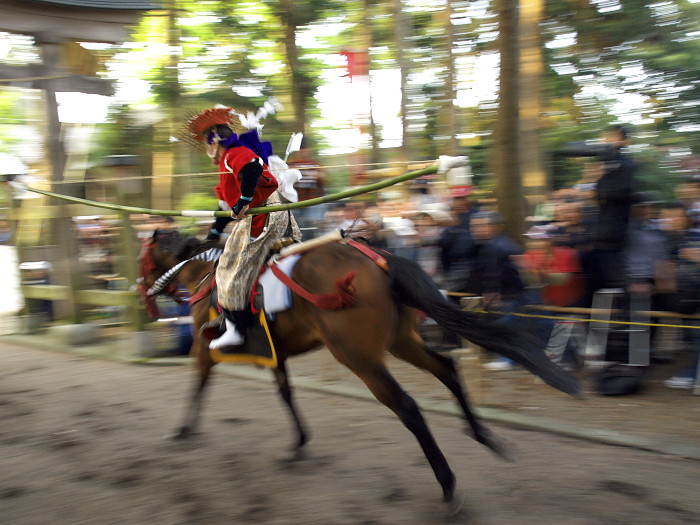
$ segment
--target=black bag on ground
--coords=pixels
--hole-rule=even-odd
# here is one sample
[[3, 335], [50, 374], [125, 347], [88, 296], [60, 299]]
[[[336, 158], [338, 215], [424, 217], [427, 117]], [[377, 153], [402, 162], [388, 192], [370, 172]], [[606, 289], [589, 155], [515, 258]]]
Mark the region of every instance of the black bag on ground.
[[625, 364], [616, 363], [607, 366], [598, 372], [595, 378], [595, 389], [598, 394], [611, 396], [620, 395], [627, 395], [637, 393], [643, 389], [646, 367], [625, 365]]

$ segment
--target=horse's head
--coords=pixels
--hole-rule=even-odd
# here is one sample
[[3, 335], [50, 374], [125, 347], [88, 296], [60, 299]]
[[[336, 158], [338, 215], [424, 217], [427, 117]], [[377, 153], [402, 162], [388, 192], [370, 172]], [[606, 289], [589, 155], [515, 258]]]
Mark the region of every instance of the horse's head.
[[185, 242], [185, 238], [175, 229], [157, 229], [146, 243], [144, 255], [149, 255], [152, 261], [157, 278], [180, 261], [179, 256]]
[[[159, 316], [159, 311], [154, 297], [147, 295], [147, 291], [151, 288], [158, 278], [162, 276], [166, 271], [179, 262], [177, 258], [184, 244], [184, 238], [176, 229], [157, 229], [153, 234], [144, 244], [140, 258], [140, 282], [139, 286], [143, 302], [150, 317], [156, 320]], [[169, 290], [163, 290], [167, 294], [174, 294], [176, 286], [173, 282]]]
[[[142, 299], [150, 316], [154, 319], [160, 317], [154, 297], [147, 294], [148, 290], [156, 283], [157, 279], [165, 274], [170, 268], [187, 259], [212, 247], [213, 242], [203, 242], [193, 237], [187, 238], [183, 236], [175, 229], [159, 229], [145, 242], [141, 255], [140, 288]], [[172, 297], [176, 300], [181, 300], [181, 296], [178, 292], [178, 284], [173, 281], [166, 285], [161, 292]]]

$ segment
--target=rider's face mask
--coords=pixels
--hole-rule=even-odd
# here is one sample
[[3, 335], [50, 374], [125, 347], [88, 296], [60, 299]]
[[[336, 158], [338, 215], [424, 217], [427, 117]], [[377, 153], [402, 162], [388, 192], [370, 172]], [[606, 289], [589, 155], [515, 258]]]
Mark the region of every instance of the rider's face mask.
[[205, 149], [208, 156], [213, 160], [216, 156], [218, 149], [220, 138], [214, 131], [210, 131], [207, 137]]

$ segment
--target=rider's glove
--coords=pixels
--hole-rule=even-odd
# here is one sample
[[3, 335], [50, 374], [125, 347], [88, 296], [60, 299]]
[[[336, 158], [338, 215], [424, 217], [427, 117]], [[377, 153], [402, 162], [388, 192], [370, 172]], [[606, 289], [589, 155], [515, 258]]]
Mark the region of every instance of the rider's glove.
[[241, 211], [245, 206], [249, 205], [252, 200], [252, 197], [247, 197], [241, 196], [238, 201], [234, 206], [232, 209], [234, 215], [239, 215]]

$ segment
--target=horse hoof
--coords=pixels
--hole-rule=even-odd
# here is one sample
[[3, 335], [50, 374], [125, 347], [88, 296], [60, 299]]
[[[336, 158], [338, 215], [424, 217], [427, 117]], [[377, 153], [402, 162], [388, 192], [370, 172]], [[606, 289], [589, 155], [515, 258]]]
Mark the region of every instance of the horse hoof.
[[181, 426], [172, 434], [171, 439], [175, 440], [188, 439], [192, 434], [192, 429], [188, 426]]
[[289, 461], [301, 461], [307, 458], [307, 454], [306, 449], [300, 447], [296, 447], [291, 449], [289, 455]]
[[517, 449], [511, 441], [500, 437], [489, 430], [484, 432], [484, 433], [480, 442], [493, 451], [497, 456], [506, 461], [512, 463], [517, 461], [518, 457]]
[[452, 516], [456, 515], [462, 508], [465, 500], [465, 493], [462, 491], [457, 491], [452, 494], [449, 500], [446, 501], [448, 508], [449, 515]]

